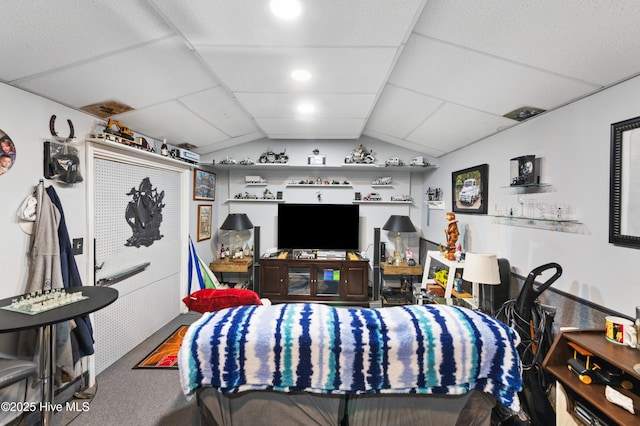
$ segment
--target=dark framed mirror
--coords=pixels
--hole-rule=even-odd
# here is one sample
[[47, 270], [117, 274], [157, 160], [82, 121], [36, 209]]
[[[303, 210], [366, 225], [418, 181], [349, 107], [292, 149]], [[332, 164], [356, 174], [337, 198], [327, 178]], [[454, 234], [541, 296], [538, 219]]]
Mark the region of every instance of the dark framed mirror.
[[625, 120], [611, 125], [610, 194], [610, 215], [609, 242], [618, 245], [636, 248], [640, 248], [640, 116], [632, 119]]

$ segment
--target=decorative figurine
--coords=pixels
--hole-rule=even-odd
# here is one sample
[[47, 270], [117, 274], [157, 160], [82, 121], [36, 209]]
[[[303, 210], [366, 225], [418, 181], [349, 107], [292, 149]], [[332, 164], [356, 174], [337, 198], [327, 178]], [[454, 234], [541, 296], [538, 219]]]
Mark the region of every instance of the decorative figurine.
[[444, 256], [447, 259], [452, 261], [456, 260], [455, 256], [456, 248], [456, 243], [459, 236], [459, 232], [457, 224], [458, 221], [455, 217], [455, 213], [451, 212], [446, 212], [446, 218], [448, 222], [447, 228], [445, 229], [445, 233], [447, 237], [447, 250]]

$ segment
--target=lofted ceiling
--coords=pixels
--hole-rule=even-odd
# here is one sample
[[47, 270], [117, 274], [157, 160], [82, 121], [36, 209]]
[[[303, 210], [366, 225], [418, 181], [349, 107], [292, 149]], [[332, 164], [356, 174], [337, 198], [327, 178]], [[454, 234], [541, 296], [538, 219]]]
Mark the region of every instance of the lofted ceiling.
[[[636, 0], [564, 1], [460, 0], [300, 0], [301, 12], [297, 19], [283, 20], [271, 14], [270, 0], [31, 0], [27, 2], [2, 2], [3, 22], [0, 26], [0, 80], [77, 109], [101, 103], [115, 102], [130, 106], [133, 110], [111, 116], [137, 132], [174, 144], [189, 143], [201, 154], [260, 139], [358, 139], [362, 134], [437, 158], [519, 122], [504, 115], [523, 106], [551, 110], [640, 73], [640, 3]], [[289, 76], [293, 69], [307, 69], [312, 79], [300, 83]], [[302, 115], [296, 108], [301, 101], [314, 106], [314, 112]]]

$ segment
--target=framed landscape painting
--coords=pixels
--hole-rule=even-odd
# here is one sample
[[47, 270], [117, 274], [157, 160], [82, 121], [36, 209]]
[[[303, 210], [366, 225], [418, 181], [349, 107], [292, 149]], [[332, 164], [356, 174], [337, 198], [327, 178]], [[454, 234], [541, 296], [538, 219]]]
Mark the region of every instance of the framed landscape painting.
[[487, 214], [488, 200], [488, 164], [484, 164], [457, 171], [452, 173], [452, 211], [456, 213], [475, 214]]

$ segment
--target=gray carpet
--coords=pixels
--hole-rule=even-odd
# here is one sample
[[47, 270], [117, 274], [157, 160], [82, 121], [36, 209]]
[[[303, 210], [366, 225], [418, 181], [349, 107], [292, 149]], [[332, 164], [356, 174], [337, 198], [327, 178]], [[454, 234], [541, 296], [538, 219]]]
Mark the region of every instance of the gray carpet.
[[[194, 399], [188, 402], [180, 388], [179, 374], [177, 369], [131, 369], [169, 336], [182, 324], [192, 324], [201, 314], [189, 313], [177, 317], [97, 376], [95, 386], [86, 391], [95, 394], [86, 411], [64, 411], [54, 416], [54, 426], [128, 425], [148, 426], [153, 425], [199, 425], [199, 415]], [[85, 400], [77, 400], [80, 407]]]

